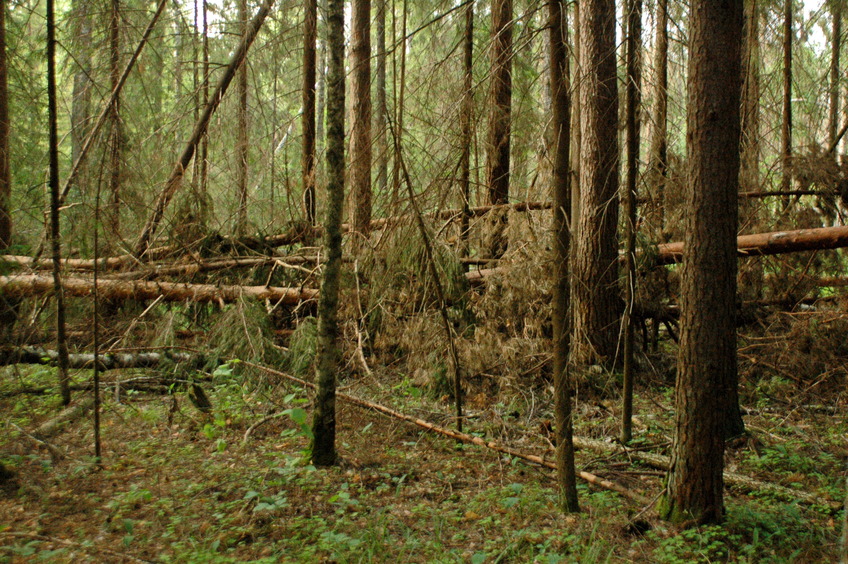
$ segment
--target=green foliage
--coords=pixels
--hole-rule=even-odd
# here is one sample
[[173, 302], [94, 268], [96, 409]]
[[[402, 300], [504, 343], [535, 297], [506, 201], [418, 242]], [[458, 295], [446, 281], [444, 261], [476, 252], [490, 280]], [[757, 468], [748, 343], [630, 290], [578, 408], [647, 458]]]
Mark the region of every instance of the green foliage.
[[311, 374], [316, 352], [317, 338], [317, 319], [313, 317], [308, 317], [300, 321], [290, 338], [289, 350], [285, 358], [285, 365], [288, 370], [295, 375], [300, 376]]

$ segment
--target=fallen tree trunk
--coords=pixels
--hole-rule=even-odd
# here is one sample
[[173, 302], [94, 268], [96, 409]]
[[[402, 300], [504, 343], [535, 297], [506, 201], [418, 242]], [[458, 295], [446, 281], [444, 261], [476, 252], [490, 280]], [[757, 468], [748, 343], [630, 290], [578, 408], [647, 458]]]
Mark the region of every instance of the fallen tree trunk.
[[[337, 391], [336, 397], [351, 404], [411, 423], [423, 429], [469, 444], [480, 446], [548, 468], [556, 469], [555, 461], [516, 450], [485, 439], [435, 425], [424, 420], [406, 415], [387, 407], [346, 394]], [[577, 475], [585, 481], [602, 488], [617, 492], [639, 503], [649, 503], [648, 499], [620, 485], [585, 471], [580, 471]], [[308, 388], [315, 389], [315, 384], [300, 379], [295, 377], [261, 365], [243, 361], [245, 365], [291, 381]]]
[[[219, 286], [208, 284], [186, 284], [178, 283], [100, 279], [97, 284], [99, 299], [124, 300], [130, 299], [143, 300], [161, 298], [167, 301], [179, 301], [213, 303], [231, 303], [245, 297], [285, 304], [296, 304], [302, 301], [317, 299], [318, 289], [256, 286]], [[11, 297], [31, 297], [37, 295], [46, 295], [53, 292], [53, 281], [51, 277], [36, 275], [20, 275], [18, 276], [0, 276], [0, 295]], [[61, 285], [68, 296], [87, 297], [93, 293], [94, 285], [92, 280], [80, 278], [64, 278]]]
[[[182, 364], [192, 368], [201, 369], [208, 364], [209, 359], [202, 355], [168, 351], [164, 352], [108, 353], [98, 353], [98, 366], [101, 371], [132, 368], [152, 368], [167, 364]], [[37, 347], [0, 347], [0, 366], [21, 364], [55, 365], [59, 354], [54, 350], [47, 350]], [[69, 368], [76, 369], [86, 369], [93, 368], [94, 355], [90, 353], [69, 354]]]
[[[848, 246], [848, 225], [835, 227], [763, 233], [739, 236], [737, 240], [737, 252], [740, 257], [762, 256], [813, 250], [823, 250], [841, 248]], [[683, 241], [658, 245], [657, 264], [669, 264], [682, 262], [684, 251]]]

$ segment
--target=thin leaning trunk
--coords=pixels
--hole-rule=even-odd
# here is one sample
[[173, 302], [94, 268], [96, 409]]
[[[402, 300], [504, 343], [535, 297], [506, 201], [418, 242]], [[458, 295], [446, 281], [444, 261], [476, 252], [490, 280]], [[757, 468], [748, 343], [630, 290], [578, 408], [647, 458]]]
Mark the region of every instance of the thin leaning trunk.
[[247, 31], [231, 58], [229, 63], [215, 91], [207, 103], [181, 156], [175, 164], [162, 192], [158, 196], [153, 206], [153, 211], [147, 221], [134, 247], [135, 254], [140, 257], [147, 251], [163, 217], [165, 210], [180, 187], [184, 173], [191, 162], [198, 142], [205, 135], [210, 120], [219, 105], [238, 69], [242, 64], [247, 53], [273, 4], [274, 0], [265, 0], [248, 27]]
[[[11, 183], [9, 137], [10, 127], [8, 107], [7, 71], [6, 58], [5, 23], [6, 0], [0, 0], [0, 251], [7, 249], [11, 245], [12, 229], [11, 204]], [[5, 307], [0, 303], [0, 308]]]
[[469, 257], [469, 246], [468, 242], [470, 221], [470, 163], [473, 138], [472, 128], [474, 107], [473, 88], [473, 42], [474, 20], [474, 4], [472, 0], [466, 9], [465, 20], [465, 29], [463, 43], [463, 100], [460, 118], [461, 152], [460, 163], [460, 192], [462, 213], [460, 230], [461, 248], [462, 257]]

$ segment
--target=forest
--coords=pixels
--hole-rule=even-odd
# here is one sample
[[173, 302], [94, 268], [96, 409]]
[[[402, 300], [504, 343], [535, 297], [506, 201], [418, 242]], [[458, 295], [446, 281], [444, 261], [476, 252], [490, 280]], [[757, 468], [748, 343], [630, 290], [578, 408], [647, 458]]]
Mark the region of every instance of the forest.
[[0, 0], [0, 511], [0, 562], [704, 562], [848, 562], [848, 418], [848, 60], [842, 57], [846, 0], [113, 0]]

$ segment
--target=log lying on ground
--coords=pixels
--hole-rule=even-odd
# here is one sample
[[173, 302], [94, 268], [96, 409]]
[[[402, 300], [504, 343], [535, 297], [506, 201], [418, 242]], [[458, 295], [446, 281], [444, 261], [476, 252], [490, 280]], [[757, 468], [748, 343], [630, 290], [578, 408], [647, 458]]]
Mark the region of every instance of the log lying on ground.
[[[205, 367], [210, 359], [202, 355], [179, 352], [166, 351], [164, 352], [105, 353], [98, 354], [98, 364], [101, 371], [132, 368], [153, 368], [168, 364], [181, 364], [187, 367], [199, 369]], [[54, 350], [46, 350], [39, 347], [0, 347], [0, 366], [19, 364], [55, 365], [59, 354]], [[69, 354], [69, 368], [78, 369], [93, 368], [94, 360], [94, 355], [90, 353]]]
[[[121, 300], [145, 300], [161, 298], [166, 301], [179, 301], [213, 303], [231, 303], [243, 298], [251, 298], [285, 304], [296, 304], [302, 301], [317, 299], [318, 289], [256, 286], [219, 286], [208, 284], [184, 284], [178, 283], [100, 279], [97, 284], [98, 294], [101, 299]], [[28, 297], [51, 294], [54, 290], [52, 277], [37, 275], [20, 275], [18, 276], [0, 276], [0, 296], [19, 297]], [[79, 278], [63, 278], [62, 283], [66, 295], [82, 297], [92, 295], [94, 288], [93, 280]]]
[[[771, 255], [813, 250], [823, 250], [841, 248], [848, 246], [848, 225], [835, 227], [763, 233], [739, 236], [737, 240], [738, 255], [742, 257]], [[681, 262], [683, 257], [684, 249], [683, 241], [658, 245], [657, 264], [669, 264]]]

